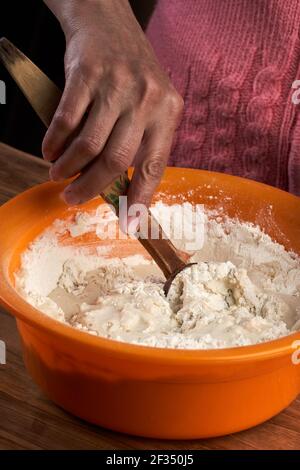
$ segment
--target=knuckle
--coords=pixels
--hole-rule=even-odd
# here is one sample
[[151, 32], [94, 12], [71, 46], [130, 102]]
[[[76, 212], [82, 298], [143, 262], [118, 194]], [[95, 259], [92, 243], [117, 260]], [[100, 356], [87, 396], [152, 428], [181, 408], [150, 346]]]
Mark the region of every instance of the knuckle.
[[161, 99], [162, 95], [162, 87], [158, 80], [154, 77], [149, 75], [146, 79], [144, 89], [144, 100], [149, 102], [155, 102]]
[[103, 67], [99, 62], [81, 61], [77, 63], [70, 65], [66, 68], [66, 77], [69, 81], [78, 82], [89, 90], [90, 95], [93, 95], [96, 89], [100, 79], [103, 74]]
[[80, 75], [82, 77], [85, 79], [94, 78], [98, 77], [102, 74], [103, 70], [102, 64], [98, 62], [100, 61], [88, 61], [82, 60], [76, 65], [76, 70]]
[[142, 173], [145, 179], [150, 180], [148, 179], [152, 179], [156, 180], [160, 178], [163, 173], [166, 164], [165, 159], [161, 153], [156, 153], [151, 156], [151, 158], [144, 160], [142, 166]]
[[79, 136], [76, 140], [76, 145], [77, 151], [79, 154], [83, 154], [89, 157], [91, 157], [95, 156], [99, 153], [101, 145], [100, 139], [94, 136]]
[[63, 131], [72, 131], [75, 125], [73, 115], [74, 114], [68, 111], [60, 111], [58, 112], [57, 112], [54, 119], [54, 123], [53, 123], [55, 127]]
[[123, 87], [126, 86], [132, 82], [133, 76], [127, 64], [125, 64], [119, 63], [114, 65], [111, 72], [112, 77], [112, 81], [115, 85]]
[[184, 101], [182, 97], [174, 90], [171, 90], [170, 92], [166, 94], [165, 99], [166, 104], [170, 113], [171, 113], [176, 117], [180, 117], [183, 110], [184, 105]]
[[124, 147], [119, 148], [111, 151], [109, 155], [107, 155], [106, 160], [107, 167], [109, 171], [113, 174], [120, 174], [124, 172], [128, 169], [128, 161], [129, 153], [128, 149]]

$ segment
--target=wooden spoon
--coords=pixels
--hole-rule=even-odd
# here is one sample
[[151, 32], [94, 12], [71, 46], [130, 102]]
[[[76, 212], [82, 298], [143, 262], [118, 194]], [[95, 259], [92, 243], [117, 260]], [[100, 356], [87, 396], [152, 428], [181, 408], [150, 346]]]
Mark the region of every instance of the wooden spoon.
[[[23, 93], [46, 127], [50, 125], [54, 114], [60, 101], [62, 93], [56, 85], [27, 57], [6, 38], [0, 39], [0, 58], [11, 75]], [[148, 210], [148, 233], [141, 233], [141, 228], [138, 239], [162, 271], [167, 280], [164, 286], [165, 293], [167, 294], [171, 284], [176, 275], [182, 270], [194, 263], [188, 263], [188, 255], [176, 249], [169, 239], [166, 236], [161, 227]], [[105, 201], [113, 206], [118, 214], [119, 210], [119, 196], [125, 195], [130, 183], [127, 172], [109, 185], [101, 194], [102, 197]], [[150, 235], [150, 227], [154, 228], [154, 232], [159, 234], [158, 239], [152, 239]]]

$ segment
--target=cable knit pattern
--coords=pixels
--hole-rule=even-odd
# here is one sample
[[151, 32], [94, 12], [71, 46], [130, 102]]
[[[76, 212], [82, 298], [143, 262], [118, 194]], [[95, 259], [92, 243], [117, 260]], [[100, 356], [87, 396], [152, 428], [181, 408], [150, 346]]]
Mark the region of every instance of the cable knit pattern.
[[293, 104], [291, 98], [293, 81], [300, 78], [300, 2], [295, 0], [173, 0], [159, 0], [147, 30], [147, 34], [163, 67], [170, 75], [172, 81], [185, 100], [185, 108], [181, 123], [176, 134], [169, 162], [170, 165], [208, 169], [239, 175], [274, 185], [300, 195], [300, 126], [299, 107]]

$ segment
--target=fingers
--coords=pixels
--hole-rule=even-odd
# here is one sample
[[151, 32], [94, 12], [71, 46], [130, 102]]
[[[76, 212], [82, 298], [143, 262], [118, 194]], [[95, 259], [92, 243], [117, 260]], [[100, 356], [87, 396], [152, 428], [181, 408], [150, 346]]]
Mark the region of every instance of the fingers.
[[134, 172], [127, 196], [128, 209], [133, 204], [142, 204], [149, 207], [153, 195], [160, 181], [167, 163], [171, 149], [173, 133], [173, 130], [167, 129], [167, 131], [162, 127], [156, 126], [148, 131], [144, 139], [143, 144], [140, 148]]
[[77, 74], [73, 73], [69, 77], [66, 82], [65, 88], [60, 102], [49, 128], [44, 138], [42, 149], [45, 160], [50, 161], [54, 161], [59, 157], [67, 143], [68, 140], [76, 130], [80, 124], [84, 115], [86, 112], [91, 100], [90, 91], [83, 81], [78, 78]]
[[165, 95], [163, 107], [148, 127], [145, 133], [142, 145], [138, 153], [135, 164], [135, 169], [128, 192], [128, 208], [134, 204], [142, 204], [148, 207], [150, 205], [152, 197], [161, 179], [171, 151], [172, 143], [174, 134], [182, 114], [183, 105], [183, 101], [178, 94], [173, 92]]
[[65, 189], [63, 196], [66, 203], [72, 205], [82, 203], [98, 195], [115, 179], [121, 174], [126, 171], [133, 161], [142, 140], [144, 130], [137, 120], [128, 115], [124, 115], [118, 120], [102, 153], [84, 170], [82, 174]]
[[83, 128], [79, 134], [72, 142], [65, 151], [53, 165], [50, 171], [50, 177], [54, 180], [60, 180], [74, 176], [82, 170], [102, 152], [114, 126], [119, 116], [119, 111], [118, 106], [113, 106], [109, 107], [102, 105], [99, 98], [93, 105], [88, 115]]

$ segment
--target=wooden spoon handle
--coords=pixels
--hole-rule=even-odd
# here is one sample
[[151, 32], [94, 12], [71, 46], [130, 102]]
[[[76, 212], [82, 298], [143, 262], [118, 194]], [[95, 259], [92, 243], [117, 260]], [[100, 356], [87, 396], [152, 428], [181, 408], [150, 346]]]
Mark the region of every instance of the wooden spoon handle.
[[[181, 271], [187, 264], [189, 260], [189, 256], [187, 254], [176, 249], [168, 237], [167, 237], [162, 228], [153, 215], [152, 215], [149, 210], [146, 216], [148, 220], [146, 224], [148, 231], [143, 229], [143, 223], [141, 223], [139, 241], [155, 261], [162, 271], [167, 279], [175, 272]], [[152, 238], [150, 231], [153, 233], [158, 234], [157, 238]]]
[[28, 58], [9, 41], [5, 38], [0, 38], [0, 58], [10, 74], [47, 128], [50, 124], [61, 97], [61, 92], [57, 86]]

